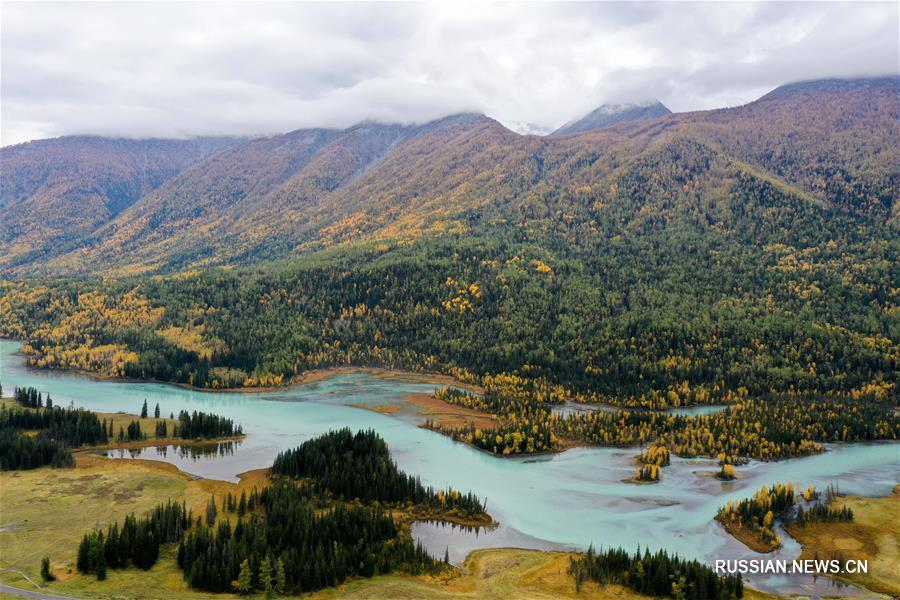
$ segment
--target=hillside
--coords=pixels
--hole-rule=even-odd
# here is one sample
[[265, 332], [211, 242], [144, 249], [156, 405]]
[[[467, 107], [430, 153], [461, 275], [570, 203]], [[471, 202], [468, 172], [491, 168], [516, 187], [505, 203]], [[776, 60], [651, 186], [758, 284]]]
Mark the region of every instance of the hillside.
[[[742, 162], [762, 176], [841, 211], [867, 215], [879, 221], [896, 220], [899, 154], [897, 149], [899, 79], [885, 78], [853, 81], [831, 80], [785, 86], [745, 106], [624, 121], [576, 135], [542, 137], [521, 136], [480, 115], [458, 115], [417, 127], [367, 123], [345, 130], [300, 130], [284, 135], [241, 142], [176, 174], [135, 200], [149, 185], [137, 176], [122, 201], [107, 200], [92, 218], [84, 218], [69, 228], [70, 217], [57, 204], [24, 203], [4, 200], [18, 230], [23, 222], [52, 223], [65, 243], [50, 235], [17, 236], [15, 250], [7, 250], [2, 265], [8, 273], [64, 273], [101, 271], [112, 274], [156, 273], [210, 265], [240, 265], [294, 257], [335, 245], [377, 240], [400, 240], [467, 230], [471, 221], [490, 215], [502, 222], [536, 218], [510, 206], [575, 195], [587, 202], [605, 202], [612, 176], [656, 144], [682, 139], [704, 144], [711, 152]], [[22, 169], [7, 179], [7, 189], [27, 188]], [[80, 198], [77, 193], [64, 190], [52, 197]], [[86, 186], [95, 180], [72, 178]]]
[[88, 235], [182, 170], [234, 142], [228, 138], [207, 138], [191, 140], [137, 140], [76, 136], [30, 142], [0, 149], [0, 269], [10, 269], [22, 264], [40, 264], [82, 243]]
[[898, 215], [896, 200], [900, 183], [900, 84], [900, 76], [850, 80], [819, 80], [785, 85], [742, 107], [692, 113], [680, 113], [648, 122], [624, 123], [618, 130], [633, 137], [647, 136], [654, 140], [677, 131], [709, 141], [725, 152], [798, 187], [838, 209], [867, 214], [879, 218]]
[[[622, 403], [657, 406], [728, 401], [752, 395], [828, 395], [853, 398], [886, 396], [895, 388], [900, 348], [896, 318], [900, 247], [892, 186], [897, 178], [890, 92], [898, 83], [891, 79], [859, 92], [839, 82], [803, 95], [781, 90], [744, 107], [627, 123], [582, 135], [545, 138], [516, 135], [490, 119], [467, 114], [413, 129], [367, 125], [358, 131], [290, 134], [293, 171], [235, 148], [184, 172], [165, 186], [202, 180], [213, 164], [244, 160], [257, 175], [224, 183], [225, 189], [247, 189], [265, 179], [252, 194], [214, 195], [195, 212], [151, 206], [167, 197], [157, 192], [143, 198], [103, 229], [127, 226], [125, 215], [146, 214], [158, 223], [137, 225], [121, 245], [111, 236], [83, 249], [72, 269], [94, 262], [126, 272], [220, 263], [238, 266], [276, 257], [293, 259], [252, 269], [206, 269], [164, 277], [99, 281], [5, 282], [0, 293], [0, 334], [27, 339], [34, 365], [74, 367], [216, 387], [281, 383], [309, 369], [352, 364], [447, 372], [478, 381], [501, 373], [539, 389]], [[289, 147], [281, 139], [248, 143]], [[225, 181], [216, 173], [208, 189]]]

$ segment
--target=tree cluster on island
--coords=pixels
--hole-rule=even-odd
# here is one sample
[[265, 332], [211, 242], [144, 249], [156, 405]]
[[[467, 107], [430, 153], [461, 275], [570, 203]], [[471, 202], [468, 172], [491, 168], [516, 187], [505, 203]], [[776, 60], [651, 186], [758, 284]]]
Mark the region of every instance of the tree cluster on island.
[[888, 401], [859, 402], [829, 398], [786, 397], [780, 396], [756, 399], [744, 399], [716, 413], [705, 415], [680, 415], [648, 410], [598, 410], [561, 416], [553, 413], [548, 403], [521, 393], [506, 398], [494, 392], [481, 395], [453, 388], [436, 390], [436, 397], [448, 403], [501, 416], [501, 424], [494, 428], [480, 428], [473, 425], [447, 426], [429, 419], [424, 426], [494, 454], [521, 454], [558, 449], [560, 439], [603, 446], [632, 446], [650, 442], [652, 447], [665, 447], [667, 452], [682, 456], [701, 456], [714, 457], [724, 464], [738, 464], [752, 458], [760, 460], [777, 460], [821, 452], [823, 442], [848, 442], [900, 438], [900, 417]]
[[802, 527], [815, 522], [848, 522], [853, 520], [853, 511], [848, 507], [837, 507], [831, 506], [838, 494], [833, 484], [827, 487], [825, 500], [821, 499], [821, 495], [812, 485], [798, 495], [791, 484], [774, 484], [757, 490], [752, 497], [743, 499], [737, 502], [729, 501], [717, 511], [716, 519], [730, 532], [752, 548], [762, 551], [771, 551], [781, 546], [781, 540], [774, 530], [775, 521], [780, 518], [787, 527]]
[[440, 490], [424, 486], [418, 477], [409, 475], [400, 470], [390, 456], [387, 444], [373, 429], [354, 433], [347, 427], [306, 441], [297, 448], [279, 453], [272, 466], [272, 474], [295, 478], [313, 478], [313, 488], [321, 494], [328, 494], [347, 501], [379, 502], [385, 504], [416, 505], [423, 508], [440, 510], [452, 515], [468, 519], [485, 518], [485, 503], [470, 492], [464, 494], [452, 489]]
[[784, 515], [794, 504], [795, 495], [792, 484], [774, 484], [770, 487], [765, 485], [751, 497], [736, 502], [728, 501], [725, 506], [720, 508], [716, 516], [716, 520], [720, 521], [728, 531], [741, 530], [748, 531], [762, 547], [769, 551], [780, 547], [781, 540], [774, 530], [775, 519]]

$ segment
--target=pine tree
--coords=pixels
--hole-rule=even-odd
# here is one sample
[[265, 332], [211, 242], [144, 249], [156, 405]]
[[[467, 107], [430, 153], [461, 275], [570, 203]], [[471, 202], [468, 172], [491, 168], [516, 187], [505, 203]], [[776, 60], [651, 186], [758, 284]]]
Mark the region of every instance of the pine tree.
[[118, 523], [114, 523], [109, 529], [105, 544], [104, 550], [107, 566], [114, 569], [125, 565], [120, 565], [119, 554], [119, 544]]
[[106, 572], [107, 568], [104, 554], [101, 547], [97, 553], [97, 559], [95, 568], [97, 580], [102, 581], [106, 579]]
[[53, 407], [53, 402], [49, 394], [49, 392], [46, 399], [46, 408], [48, 409], [52, 409]]
[[41, 567], [40, 571], [42, 579], [46, 582], [49, 582], [55, 580], [55, 577], [52, 573], [50, 569], [50, 562], [49, 557], [44, 557], [41, 562]]
[[252, 584], [252, 576], [249, 559], [245, 559], [241, 564], [238, 579], [234, 584], [234, 586], [239, 593], [243, 594], [247, 594], [251, 593], [253, 589]]
[[275, 568], [276, 572], [275, 579], [275, 591], [279, 594], [284, 594], [286, 590], [286, 576], [283, 559], [279, 557], [276, 561]]
[[141, 418], [147, 418], [148, 416], [148, 409], [147, 400], [145, 399], [142, 407], [141, 414], [140, 413]]
[[272, 565], [268, 556], [261, 561], [259, 572], [259, 580], [265, 592], [267, 600], [268, 599], [272, 598], [274, 591], [272, 573]]
[[77, 554], [76, 567], [80, 573], [85, 574], [90, 571], [90, 544], [89, 535], [85, 534], [79, 546]]
[[247, 501], [245, 492], [242, 490], [237, 510], [239, 517], [243, 517], [246, 513], [247, 509]]
[[209, 501], [207, 506], [206, 513], [206, 520], [209, 527], [213, 526], [215, 522], [217, 514], [217, 510], [214, 496], [212, 496]]
[[156, 403], [154, 414], [155, 418], [159, 419], [160, 417], [160, 408], [158, 403]]

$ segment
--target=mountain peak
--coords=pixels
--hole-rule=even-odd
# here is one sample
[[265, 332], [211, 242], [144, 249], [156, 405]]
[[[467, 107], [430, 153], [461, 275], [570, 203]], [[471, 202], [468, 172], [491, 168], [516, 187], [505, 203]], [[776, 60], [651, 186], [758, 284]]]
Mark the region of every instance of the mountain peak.
[[762, 97], [758, 101], [770, 99], [789, 98], [824, 92], [864, 92], [868, 90], [887, 88], [900, 89], [900, 76], [894, 75], [889, 76], [854, 78], [834, 78], [800, 81], [781, 85]]
[[658, 117], [671, 114], [670, 110], [659, 101], [655, 100], [643, 103], [609, 104], [604, 104], [582, 117], [565, 124], [550, 135], [558, 135], [579, 133], [599, 129], [623, 122]]

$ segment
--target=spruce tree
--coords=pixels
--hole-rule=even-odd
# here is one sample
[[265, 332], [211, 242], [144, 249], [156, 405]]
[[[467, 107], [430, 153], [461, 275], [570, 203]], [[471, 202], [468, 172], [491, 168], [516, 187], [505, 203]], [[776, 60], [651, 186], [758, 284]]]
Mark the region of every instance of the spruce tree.
[[76, 567], [80, 573], [85, 574], [90, 571], [90, 546], [89, 535], [85, 534], [79, 546], [77, 554]]
[[279, 557], [276, 561], [275, 568], [275, 591], [279, 594], [284, 594], [286, 590], [286, 576], [283, 559]]
[[142, 407], [141, 414], [140, 413], [141, 418], [146, 418], [148, 415], [148, 409], [147, 400], [145, 399]]
[[215, 522], [217, 514], [217, 510], [214, 496], [212, 496], [209, 501], [207, 506], [206, 513], [206, 520], [209, 527], [213, 526]]
[[49, 557], [44, 557], [41, 562], [41, 567], [40, 571], [42, 579], [46, 582], [49, 582], [55, 580], [55, 577], [52, 573], [50, 569], [50, 562]]
[[160, 417], [160, 410], [159, 403], [156, 403], [154, 414], [155, 418], [159, 419]]
[[105, 557], [101, 548], [97, 554], [97, 560], [95, 568], [97, 580], [102, 581], [106, 579], [106, 571], [107, 569]]
[[250, 565], [248, 559], [244, 559], [240, 566], [240, 569], [238, 579], [235, 583], [235, 586], [238, 592], [242, 594], [247, 594], [251, 593], [253, 589], [252, 584], [252, 575]]
[[272, 575], [272, 563], [267, 555], [261, 562], [259, 570], [259, 581], [265, 592], [267, 600], [273, 597], [274, 587]]

